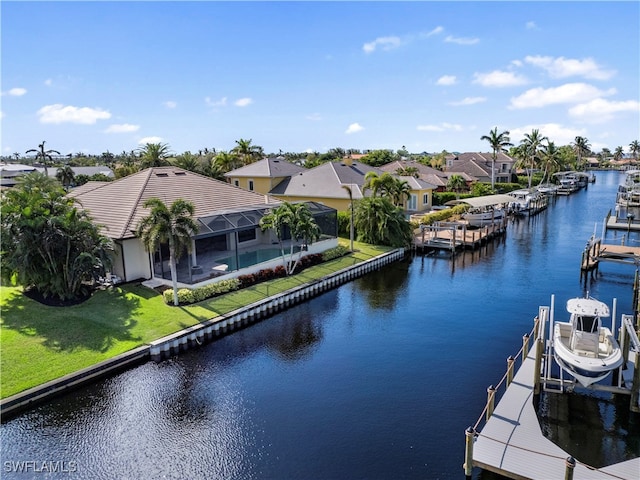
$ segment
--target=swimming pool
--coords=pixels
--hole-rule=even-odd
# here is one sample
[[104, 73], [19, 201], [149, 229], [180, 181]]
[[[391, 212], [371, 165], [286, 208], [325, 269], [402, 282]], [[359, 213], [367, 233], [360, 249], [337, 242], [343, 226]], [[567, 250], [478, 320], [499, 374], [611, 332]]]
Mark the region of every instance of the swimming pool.
[[[235, 255], [215, 260], [219, 263], [227, 264], [229, 271], [241, 269], [277, 258], [281, 256], [281, 250], [277, 247], [262, 249], [240, 253], [238, 257], [239, 268], [236, 263], [236, 257]], [[286, 247], [285, 252], [285, 256], [288, 256], [290, 249]], [[298, 247], [294, 247], [294, 252], [298, 252], [300, 248]]]

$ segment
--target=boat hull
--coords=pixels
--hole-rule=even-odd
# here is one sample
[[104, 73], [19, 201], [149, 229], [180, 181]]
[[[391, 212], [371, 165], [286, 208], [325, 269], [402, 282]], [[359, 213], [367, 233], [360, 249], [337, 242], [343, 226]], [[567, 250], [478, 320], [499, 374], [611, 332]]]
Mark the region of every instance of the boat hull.
[[611, 372], [622, 365], [623, 361], [622, 353], [609, 328], [601, 327], [603, 342], [598, 346], [599, 352], [610, 352], [596, 355], [588, 355], [583, 352], [573, 351], [568, 345], [567, 331], [571, 330], [571, 324], [563, 322], [559, 322], [554, 325], [554, 357], [559, 366], [578, 381], [582, 385], [587, 387], [608, 377]]

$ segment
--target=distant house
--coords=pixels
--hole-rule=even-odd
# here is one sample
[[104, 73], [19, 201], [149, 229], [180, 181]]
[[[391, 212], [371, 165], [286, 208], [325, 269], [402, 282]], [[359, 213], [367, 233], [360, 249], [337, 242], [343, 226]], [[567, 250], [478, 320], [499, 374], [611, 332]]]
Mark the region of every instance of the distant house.
[[3, 188], [7, 188], [15, 186], [18, 181], [19, 177], [25, 174], [31, 173], [39, 169], [29, 165], [17, 164], [0, 164], [0, 186]]
[[[469, 152], [471, 153], [450, 154], [445, 159], [445, 170], [448, 172], [462, 172], [476, 179], [480, 182], [491, 183], [492, 162], [492, 153], [485, 153]], [[495, 166], [495, 183], [510, 183], [518, 180], [514, 178], [515, 174], [513, 168], [516, 160], [503, 153], [498, 153], [496, 157]]]
[[455, 174], [462, 176], [469, 186], [476, 179], [463, 172], [448, 171], [444, 172], [415, 161], [409, 160], [400, 160], [391, 162], [380, 167], [381, 170], [391, 173], [395, 173], [409, 169], [415, 169], [417, 173], [417, 177], [426, 182], [436, 187], [434, 191], [441, 192], [446, 191], [448, 182], [450, 177]]
[[[178, 279], [181, 284], [190, 285], [210, 281], [223, 275], [227, 278], [262, 268], [266, 262], [279, 258], [279, 251], [273, 247], [277, 240], [272, 231], [261, 232], [259, 221], [264, 215], [281, 203], [272, 197], [245, 190], [227, 183], [175, 167], [156, 167], [110, 182], [90, 182], [70, 192], [69, 196], [75, 198], [101, 228], [103, 234], [114, 240], [117, 254], [112, 272], [125, 281], [154, 278], [162, 283], [169, 283], [168, 248], [165, 244], [156, 252], [148, 253], [135, 233], [141, 219], [150, 214], [143, 204], [151, 197], [159, 198], [168, 206], [179, 198], [189, 201], [195, 205], [195, 218], [200, 228], [192, 240], [192, 254], [180, 257], [178, 267]], [[322, 251], [337, 245], [337, 220], [335, 210], [320, 205], [308, 204], [323, 232], [322, 240], [309, 247], [309, 253]], [[282, 260], [274, 260], [278, 265]]]
[[236, 186], [259, 193], [266, 194], [284, 180], [306, 169], [287, 161], [282, 158], [266, 158], [259, 161], [228, 172], [224, 175], [228, 182]]
[[[339, 211], [348, 211], [350, 207], [350, 197], [347, 188], [351, 190], [352, 200], [358, 200], [366, 196], [371, 195], [371, 191], [363, 192], [365, 177], [368, 172], [373, 171], [380, 175], [386, 173], [381, 169], [346, 158], [341, 161], [324, 163], [314, 168], [303, 171], [285, 180], [271, 190], [269, 194], [277, 198], [288, 201], [314, 201], [331, 207]], [[395, 175], [399, 178], [408, 182], [410, 189], [410, 198], [405, 202], [404, 207], [406, 211], [421, 211], [428, 210], [432, 204], [432, 192], [437, 187], [419, 178]]]
[[[35, 171], [45, 173], [44, 167], [18, 164], [0, 164], [0, 179], [2, 187], [10, 187], [15, 186], [18, 178], [22, 175], [30, 173]], [[114, 173], [109, 167], [101, 166], [92, 166], [88, 167], [71, 167], [75, 175], [83, 175], [92, 176], [98, 174], [102, 174], [110, 178], [114, 178]], [[49, 177], [55, 178], [58, 170], [57, 166], [47, 167], [47, 173]]]

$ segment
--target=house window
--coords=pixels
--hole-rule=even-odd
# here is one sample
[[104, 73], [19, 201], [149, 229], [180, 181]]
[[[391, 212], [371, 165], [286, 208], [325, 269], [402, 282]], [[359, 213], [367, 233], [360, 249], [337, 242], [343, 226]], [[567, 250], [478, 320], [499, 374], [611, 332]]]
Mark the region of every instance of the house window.
[[410, 194], [407, 205], [407, 210], [417, 210], [417, 196], [414, 194]]
[[234, 179], [234, 185], [237, 187], [239, 187], [239, 181], [238, 179]]
[[428, 193], [424, 193], [423, 195], [423, 199], [422, 202], [424, 206], [429, 205], [429, 195]]
[[255, 190], [254, 189], [254, 181], [252, 180], [248, 180], [248, 189], [251, 191]]
[[252, 229], [250, 230], [243, 230], [238, 232], [238, 242], [241, 243], [254, 240], [257, 238], [256, 235], [256, 229]]

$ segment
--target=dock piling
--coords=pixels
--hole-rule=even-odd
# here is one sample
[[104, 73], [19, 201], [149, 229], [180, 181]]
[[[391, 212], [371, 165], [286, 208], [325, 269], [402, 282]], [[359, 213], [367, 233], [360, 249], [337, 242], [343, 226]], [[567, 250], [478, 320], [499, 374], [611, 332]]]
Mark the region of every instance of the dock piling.
[[471, 479], [472, 475], [473, 467], [473, 447], [475, 431], [471, 426], [466, 429], [465, 434], [465, 461], [463, 466], [465, 472], [465, 476], [467, 480]]
[[486, 420], [487, 422], [493, 413], [495, 401], [495, 394], [496, 390], [493, 385], [490, 385], [487, 390], [487, 405], [486, 416]]
[[566, 464], [565, 475], [565, 480], [573, 480], [574, 471], [576, 464], [576, 463], [575, 459], [571, 456], [569, 456], [566, 460], [565, 466]]
[[507, 383], [507, 387], [510, 385], [513, 379], [514, 371], [514, 363], [515, 361], [513, 356], [509, 356], [507, 359], [507, 379], [506, 377]]

